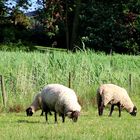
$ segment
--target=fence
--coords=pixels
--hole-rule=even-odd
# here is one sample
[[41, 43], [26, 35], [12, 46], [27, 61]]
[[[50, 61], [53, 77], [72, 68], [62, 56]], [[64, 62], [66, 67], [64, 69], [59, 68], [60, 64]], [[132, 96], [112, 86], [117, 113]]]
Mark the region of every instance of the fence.
[[[4, 76], [2, 75], [0, 75], [0, 80], [1, 88], [2, 98], [3, 106], [6, 107], [7, 106], [7, 102], [8, 100], [5, 88]], [[73, 82], [73, 78], [71, 72], [69, 72], [68, 77], [68, 82], [67, 80], [68, 84], [67, 84], [69, 88], [73, 88], [73, 84], [72, 86]], [[132, 90], [132, 85], [133, 87], [132, 80], [132, 74], [129, 74], [127, 80], [128, 78], [128, 89], [130, 93]]]
[[5, 108], [7, 104], [7, 97], [5, 89], [4, 77], [1, 75], [0, 76], [0, 81], [2, 94], [3, 104]]

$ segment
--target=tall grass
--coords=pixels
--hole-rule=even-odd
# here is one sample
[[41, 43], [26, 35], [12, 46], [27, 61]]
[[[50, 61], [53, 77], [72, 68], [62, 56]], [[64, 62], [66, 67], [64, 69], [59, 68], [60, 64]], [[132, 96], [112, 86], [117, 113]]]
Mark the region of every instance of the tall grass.
[[[5, 80], [6, 91], [8, 96], [8, 106], [19, 104], [23, 106], [23, 108], [30, 104], [32, 100], [34, 95], [42, 89], [46, 84], [51, 83], [60, 83], [68, 86], [69, 80], [69, 72], [71, 75], [71, 86], [77, 93], [79, 97], [80, 102], [85, 108], [92, 105], [95, 105], [95, 96], [97, 87], [102, 83], [112, 83], [117, 84], [124, 87], [128, 90], [130, 95], [134, 97], [134, 95], [140, 96], [139, 89], [140, 82], [139, 78], [140, 74], [140, 56], [135, 56], [121, 55], [115, 54], [111, 56], [110, 55], [106, 55], [102, 53], [98, 54], [91, 51], [82, 51], [74, 53], [58, 52], [59, 51], [41, 53], [37, 52], [33, 52], [29, 53], [25, 52], [4, 52], [0, 51], [0, 74], [4, 76]], [[130, 85], [130, 74], [131, 76], [131, 88]], [[2, 100], [0, 100], [2, 106]]]

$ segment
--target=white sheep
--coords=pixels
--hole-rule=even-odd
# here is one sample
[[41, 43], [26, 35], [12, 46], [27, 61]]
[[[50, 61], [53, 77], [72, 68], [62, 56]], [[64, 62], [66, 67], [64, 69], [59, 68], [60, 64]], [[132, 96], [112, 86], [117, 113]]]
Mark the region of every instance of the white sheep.
[[[34, 112], [38, 111], [38, 110], [42, 109], [42, 98], [40, 93], [38, 93], [35, 97], [35, 98], [30, 106], [30, 107], [27, 108], [26, 111], [27, 116], [32, 116]], [[42, 110], [41, 116], [42, 116], [44, 111]], [[51, 112], [49, 112], [50, 114], [51, 116]]]
[[48, 112], [53, 111], [55, 112], [55, 122], [57, 122], [57, 114], [58, 112], [59, 116], [62, 116], [62, 122], [66, 121], [65, 120], [65, 116], [67, 116], [73, 120], [75, 122], [77, 121], [79, 114], [80, 116], [81, 107], [78, 102], [77, 96], [76, 96], [75, 92], [71, 89], [63, 85], [57, 84], [50, 84], [45, 87], [44, 88], [41, 92], [42, 101], [43, 105], [43, 111], [45, 112], [46, 120], [46, 121], [48, 120], [47, 116]]
[[136, 105], [135, 107], [129, 96], [126, 90], [123, 88], [113, 84], [104, 84], [100, 86], [97, 91], [97, 100], [98, 108], [98, 112], [100, 116], [103, 114], [103, 110], [104, 108], [107, 104], [111, 104], [111, 108], [109, 116], [111, 116], [114, 109], [114, 106], [117, 105], [119, 109], [119, 118], [121, 115], [121, 109], [124, 108], [133, 116], [136, 116], [137, 110]]

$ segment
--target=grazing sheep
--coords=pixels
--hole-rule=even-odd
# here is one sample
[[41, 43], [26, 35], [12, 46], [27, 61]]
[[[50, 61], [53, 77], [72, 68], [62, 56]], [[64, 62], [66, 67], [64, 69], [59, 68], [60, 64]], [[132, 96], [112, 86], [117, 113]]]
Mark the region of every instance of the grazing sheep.
[[121, 115], [121, 108], [125, 108], [132, 116], [136, 116], [137, 110], [136, 106], [134, 106], [134, 105], [130, 98], [125, 89], [113, 84], [104, 84], [100, 86], [97, 91], [97, 100], [98, 108], [98, 112], [100, 116], [103, 114], [103, 110], [104, 108], [107, 104], [111, 104], [111, 108], [109, 116], [111, 116], [114, 109], [114, 106], [117, 105], [119, 109], [119, 118]]
[[57, 112], [62, 118], [62, 122], [65, 122], [65, 116], [67, 116], [73, 120], [75, 122], [77, 121], [78, 117], [80, 114], [81, 107], [78, 102], [77, 97], [74, 91], [71, 89], [62, 85], [58, 84], [50, 84], [45, 87], [44, 88], [41, 92], [41, 93], [43, 108], [44, 113], [45, 111], [46, 121], [48, 120], [47, 116], [48, 112], [53, 111], [54, 111], [55, 118], [55, 122], [57, 122]]
[[[27, 108], [26, 111], [27, 116], [32, 116], [34, 112], [38, 111], [38, 110], [42, 109], [42, 102], [41, 94], [39, 92], [35, 97], [35, 98], [31, 105], [29, 105], [31, 106]], [[42, 110], [41, 115], [42, 116], [43, 116], [43, 112], [45, 111]], [[49, 112], [50, 114], [51, 116], [51, 112]]]

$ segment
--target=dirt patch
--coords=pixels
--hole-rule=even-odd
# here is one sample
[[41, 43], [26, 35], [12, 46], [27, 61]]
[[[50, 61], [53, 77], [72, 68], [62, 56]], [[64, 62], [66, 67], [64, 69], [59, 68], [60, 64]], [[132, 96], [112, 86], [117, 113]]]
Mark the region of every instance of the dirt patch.
[[24, 109], [24, 107], [22, 105], [18, 104], [19, 105], [14, 105], [9, 107], [9, 112], [14, 112], [18, 113], [23, 111]]

